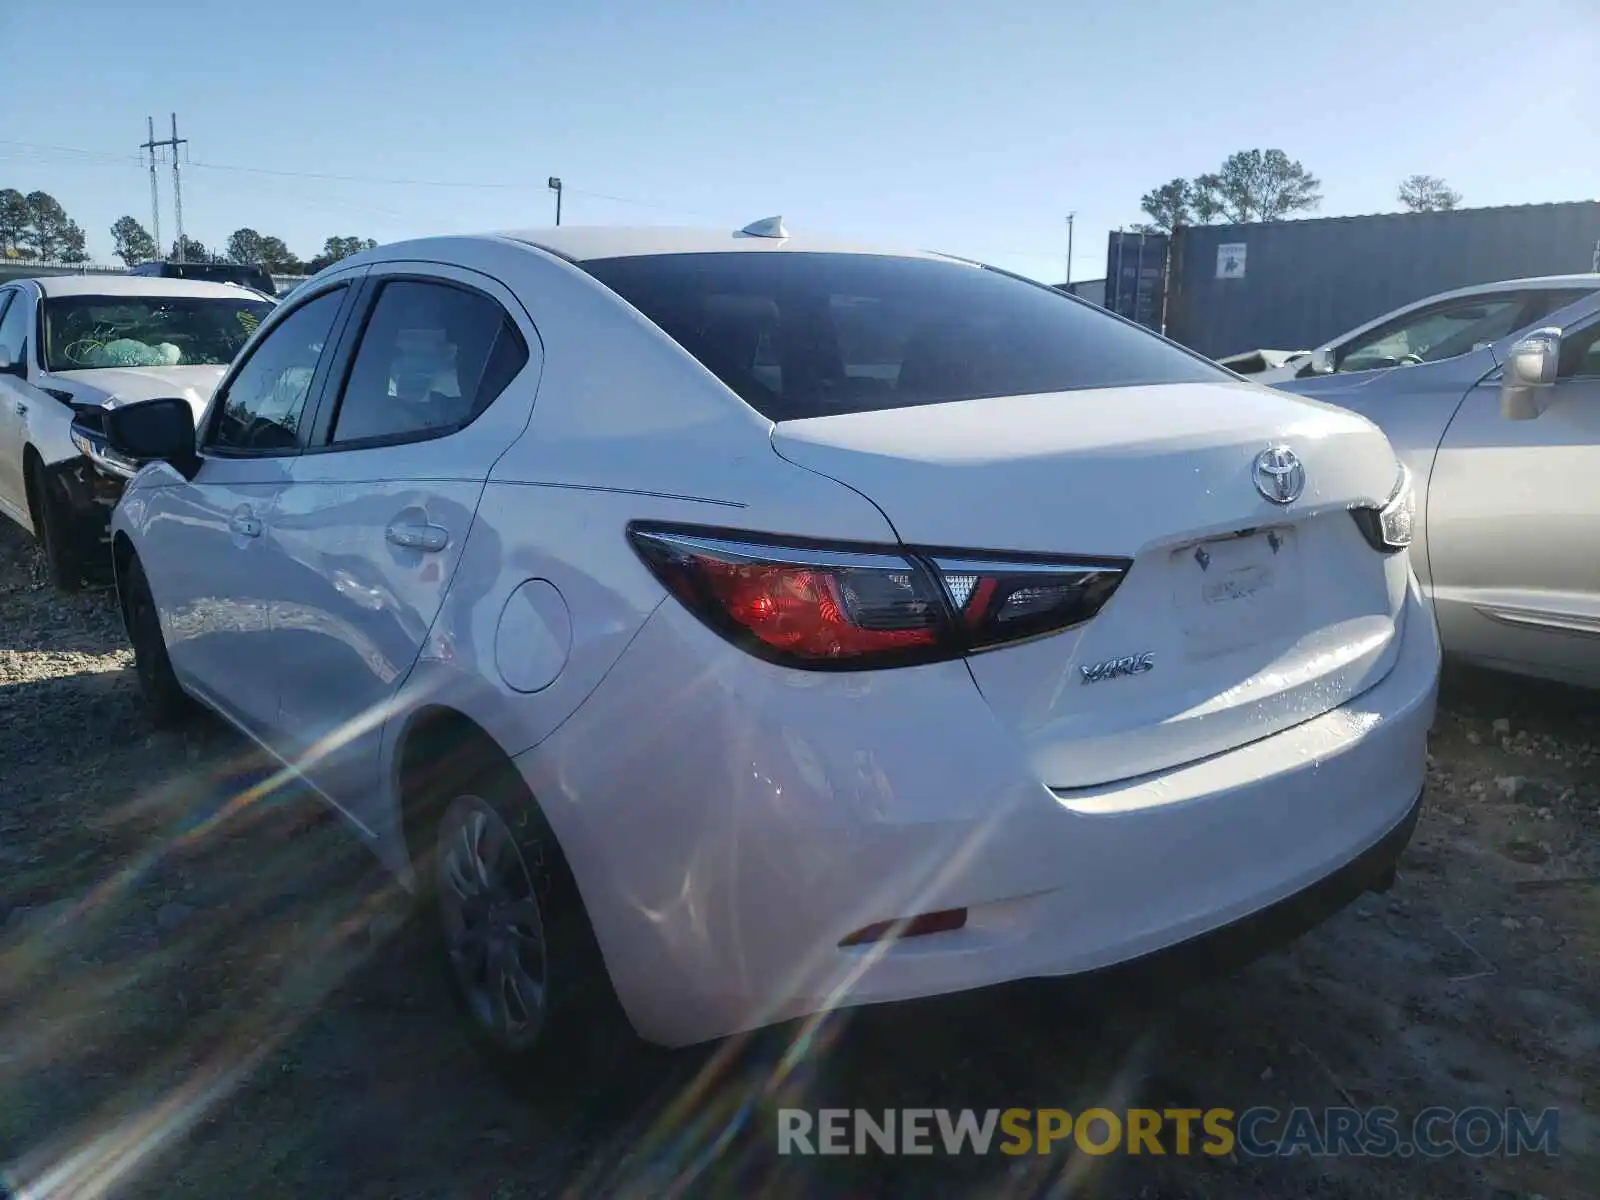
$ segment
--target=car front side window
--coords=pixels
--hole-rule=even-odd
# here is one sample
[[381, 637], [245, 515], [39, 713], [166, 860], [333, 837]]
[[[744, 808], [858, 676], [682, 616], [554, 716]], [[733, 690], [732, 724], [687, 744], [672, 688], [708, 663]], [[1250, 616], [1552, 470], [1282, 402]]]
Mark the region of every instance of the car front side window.
[[1513, 295], [1466, 298], [1410, 314], [1371, 331], [1347, 345], [1338, 356], [1337, 370], [1342, 373], [1442, 361], [1503, 337], [1520, 327], [1525, 298]]
[[223, 393], [204, 448], [207, 452], [234, 455], [283, 454], [298, 449], [300, 427], [318, 365], [328, 345], [345, 296], [344, 286], [319, 294], [285, 316], [252, 350]]
[[344, 447], [411, 441], [452, 433], [474, 420], [526, 364], [529, 355], [520, 334], [499, 303], [478, 292], [444, 282], [404, 278], [382, 284], [357, 349], [334, 417], [331, 444]]

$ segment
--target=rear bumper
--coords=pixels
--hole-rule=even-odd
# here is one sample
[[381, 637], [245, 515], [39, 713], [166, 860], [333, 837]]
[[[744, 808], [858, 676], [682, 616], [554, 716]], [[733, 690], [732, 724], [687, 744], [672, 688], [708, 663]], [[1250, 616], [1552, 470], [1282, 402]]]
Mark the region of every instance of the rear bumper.
[[[1357, 889], [1394, 859], [1409, 836], [1422, 786], [1439, 669], [1438, 638], [1412, 589], [1398, 661], [1383, 681], [1339, 709], [1254, 743], [1153, 776], [1054, 794], [1039, 784], [1022, 747], [997, 723], [961, 663], [855, 676], [794, 673], [757, 662], [714, 637], [674, 604], [663, 605], [588, 703], [556, 734], [517, 761], [567, 851], [622, 1003], [642, 1036], [671, 1045], [698, 1041], [826, 1009], [936, 995], [1024, 979], [1075, 975], [1133, 961], [1228, 928], [1238, 938]], [[969, 910], [965, 928], [895, 943], [841, 948], [844, 935], [875, 922], [956, 907]]]
[[1387, 890], [1393, 881], [1396, 865], [1411, 839], [1422, 810], [1421, 791], [1399, 823], [1356, 858], [1302, 890], [1249, 915], [1188, 940], [1121, 963], [1071, 976], [1071, 982], [1086, 989], [1141, 987], [1194, 981], [1239, 967], [1290, 942], [1330, 918], [1366, 892]]

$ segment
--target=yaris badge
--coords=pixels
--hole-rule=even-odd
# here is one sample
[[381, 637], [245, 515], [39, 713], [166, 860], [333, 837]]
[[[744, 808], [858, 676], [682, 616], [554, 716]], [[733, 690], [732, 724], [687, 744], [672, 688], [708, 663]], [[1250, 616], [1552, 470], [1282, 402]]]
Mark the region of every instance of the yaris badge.
[[1081, 679], [1084, 684], [1094, 683], [1115, 678], [1140, 674], [1153, 669], [1153, 652], [1145, 652], [1140, 654], [1111, 659], [1089, 665], [1080, 665]]
[[1253, 466], [1254, 483], [1259, 493], [1270, 502], [1281, 505], [1288, 505], [1300, 497], [1305, 487], [1305, 469], [1297, 456], [1287, 446], [1273, 446], [1256, 455]]

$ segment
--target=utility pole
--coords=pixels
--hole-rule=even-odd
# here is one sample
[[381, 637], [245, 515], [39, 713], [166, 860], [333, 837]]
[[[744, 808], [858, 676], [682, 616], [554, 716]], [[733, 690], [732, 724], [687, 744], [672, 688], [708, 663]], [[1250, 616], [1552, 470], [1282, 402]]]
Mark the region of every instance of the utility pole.
[[176, 117], [174, 112], [171, 116], [171, 135], [169, 143], [172, 147], [173, 159], [174, 216], [177, 234], [175, 246], [179, 263], [184, 261], [185, 250], [181, 198], [181, 185], [178, 147], [186, 142], [186, 139], [179, 139], [177, 135]]
[[167, 140], [156, 141], [153, 132], [153, 118], [147, 116], [148, 140], [141, 148], [150, 151], [153, 238], [156, 243], [158, 255], [164, 258], [161, 243], [156, 162], [156, 152], [158, 148], [171, 147], [173, 154], [172, 162], [174, 197], [174, 213], [177, 230], [176, 248], [178, 261], [183, 261], [184, 245], [181, 198], [181, 183], [178, 147], [187, 143], [187, 139], [180, 139], [177, 135], [176, 117], [174, 112], [171, 116], [171, 136]]
[[149, 168], [152, 210], [152, 232], [158, 258], [162, 256], [159, 211], [156, 144], [153, 129], [153, 117], [147, 117], [148, 140], [140, 148], [148, 151], [150, 156]]
[[1066, 284], [1069, 291], [1072, 283], [1073, 257], [1073, 240], [1075, 216], [1075, 211], [1069, 213], [1066, 218], [1068, 238]]
[[562, 180], [558, 177], [548, 177], [548, 187], [555, 193], [555, 225], [559, 227], [561, 220]]

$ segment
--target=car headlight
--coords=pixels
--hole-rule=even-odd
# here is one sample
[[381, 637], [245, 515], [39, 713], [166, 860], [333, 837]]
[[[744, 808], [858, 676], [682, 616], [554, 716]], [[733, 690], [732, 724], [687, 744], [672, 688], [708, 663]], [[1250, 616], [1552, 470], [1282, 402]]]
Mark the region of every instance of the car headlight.
[[1389, 498], [1381, 508], [1363, 506], [1352, 510], [1352, 514], [1367, 541], [1380, 553], [1393, 554], [1410, 546], [1412, 540], [1415, 518], [1415, 498], [1411, 472], [1402, 463], [1394, 490]]

